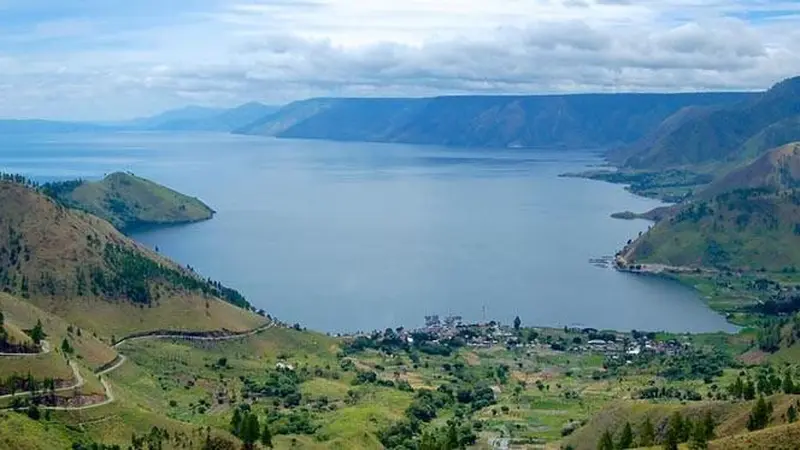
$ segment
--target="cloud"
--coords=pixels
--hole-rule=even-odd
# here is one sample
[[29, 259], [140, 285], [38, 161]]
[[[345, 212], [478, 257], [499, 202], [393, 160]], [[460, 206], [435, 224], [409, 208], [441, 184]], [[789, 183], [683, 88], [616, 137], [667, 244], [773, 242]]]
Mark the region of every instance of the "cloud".
[[615, 0], [407, 0], [401, 3], [394, 0], [187, 0], [178, 11], [167, 11], [155, 0], [124, 3], [92, 0], [60, 9], [43, 9], [44, 0], [0, 4], [0, 116], [27, 116], [117, 119], [190, 103], [229, 105], [252, 100], [285, 102], [310, 96], [438, 95], [442, 94], [724, 90], [761, 89], [780, 79], [800, 73], [800, 33], [796, 28], [800, 5], [793, 1], [641, 0], [634, 2]]

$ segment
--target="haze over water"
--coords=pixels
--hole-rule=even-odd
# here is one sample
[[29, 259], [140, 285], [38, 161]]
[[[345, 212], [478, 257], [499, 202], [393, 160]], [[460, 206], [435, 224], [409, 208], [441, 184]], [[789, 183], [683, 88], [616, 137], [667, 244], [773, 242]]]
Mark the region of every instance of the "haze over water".
[[626, 330], [713, 331], [735, 329], [706, 307], [694, 292], [673, 282], [621, 273], [589, 264], [590, 259], [613, 255], [625, 242], [647, 228], [649, 222], [612, 220], [608, 214], [621, 210], [646, 211], [659, 203], [628, 194], [621, 186], [556, 176], [602, 162], [595, 154], [573, 151], [448, 149], [416, 146], [279, 140], [218, 134], [127, 134], [121, 133], [12, 137], [0, 142], [0, 171], [23, 173], [36, 179], [98, 178], [112, 171], [128, 170], [204, 200], [219, 213], [213, 220], [199, 224], [138, 232], [132, 237], [203, 273], [241, 291], [252, 303], [283, 320], [326, 331], [337, 332], [420, 325], [425, 314], [460, 315], [470, 321], [486, 318], [509, 322], [518, 314], [526, 324], [556, 326], [577, 325]]

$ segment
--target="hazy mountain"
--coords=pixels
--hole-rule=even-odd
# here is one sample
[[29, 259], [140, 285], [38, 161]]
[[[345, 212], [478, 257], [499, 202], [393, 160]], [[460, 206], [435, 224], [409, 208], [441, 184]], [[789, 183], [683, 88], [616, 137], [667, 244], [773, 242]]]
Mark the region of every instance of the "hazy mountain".
[[5, 134], [25, 134], [48, 133], [64, 133], [75, 132], [98, 131], [106, 129], [106, 127], [94, 124], [73, 122], [52, 121], [46, 120], [0, 120], [0, 135]]
[[682, 111], [669, 119], [651, 134], [633, 145], [610, 153], [611, 159], [632, 168], [643, 169], [659, 169], [667, 167], [687, 166], [723, 162], [734, 162], [756, 156], [772, 148], [800, 139], [800, 77], [781, 82], [768, 91], [735, 104], [713, 108], [696, 109], [690, 112]]
[[212, 108], [193, 106], [167, 111], [151, 117], [138, 119], [122, 124], [126, 127], [135, 129], [157, 131], [210, 131], [229, 132], [252, 123], [260, 118], [270, 114], [278, 109], [278, 107], [265, 105], [257, 102], [251, 102], [230, 109], [222, 108]]
[[410, 143], [476, 147], [545, 147], [562, 146], [574, 148], [603, 147], [634, 142], [654, 130], [667, 118], [689, 106], [729, 105], [755, 96], [747, 93], [702, 93], [698, 94], [602, 94], [523, 96], [460, 96], [414, 99], [391, 99], [387, 98], [365, 99], [314, 99], [292, 103], [237, 132], [293, 138]]

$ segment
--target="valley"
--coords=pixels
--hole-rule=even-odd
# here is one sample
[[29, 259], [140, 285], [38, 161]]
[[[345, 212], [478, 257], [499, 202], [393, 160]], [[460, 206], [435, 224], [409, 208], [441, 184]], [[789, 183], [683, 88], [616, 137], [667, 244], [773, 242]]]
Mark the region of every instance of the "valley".
[[[406, 100], [311, 100], [274, 111], [255, 104], [225, 115], [225, 131], [236, 121], [267, 114], [254, 130], [280, 137], [504, 147], [619, 145], [607, 155], [617, 171], [577, 172], [598, 161], [577, 153], [559, 165], [534, 150], [498, 151], [490, 157], [443, 148], [379, 147], [325, 147], [324, 158], [292, 142], [238, 152], [241, 164], [269, 168], [275, 185], [252, 184], [254, 179], [199, 158], [198, 143], [172, 163], [210, 176], [194, 178], [235, 186], [240, 194], [219, 207], [213, 189], [197, 192], [223, 211], [126, 171], [76, 180], [52, 173], [44, 182], [3, 174], [0, 191], [0, 449], [148, 449], [221, 450], [265, 448], [446, 450], [683, 448], [698, 449], [793, 448], [800, 405], [798, 236], [800, 149], [793, 139], [797, 79], [784, 81], [765, 93], [635, 97], [563, 97]], [[215, 226], [225, 215], [260, 209], [271, 222], [294, 228], [311, 220], [309, 204], [332, 204], [315, 218], [316, 230], [355, 230], [363, 241], [326, 240], [340, 260], [334, 279], [347, 281], [338, 297], [320, 296], [298, 306], [312, 317], [348, 316], [346, 304], [331, 300], [369, 291], [368, 278], [355, 278], [343, 248], [374, 249], [386, 244], [386, 230], [422, 230], [434, 239], [416, 242], [421, 234], [404, 235], [405, 259], [375, 254], [384, 265], [354, 272], [401, 267], [419, 280], [431, 269], [419, 255], [433, 255], [428, 243], [437, 241], [447, 260], [457, 259], [478, 272], [455, 270], [437, 296], [456, 303], [428, 304], [424, 325], [375, 303], [359, 303], [368, 331], [322, 332], [309, 330], [298, 320], [281, 321], [292, 296], [267, 295], [255, 300], [200, 273], [221, 273], [168, 258], [180, 235]], [[239, 252], [244, 246], [257, 250], [257, 279], [277, 283], [288, 276], [305, 285], [315, 273], [301, 258], [288, 270], [282, 266], [304, 251], [292, 243], [273, 265], [264, 264], [279, 238], [266, 247], [229, 227], [219, 240], [200, 239]], [[712, 315], [695, 296], [659, 303], [654, 291], [635, 291], [626, 301], [621, 285], [659, 286], [662, 277], [693, 288], [710, 307], [726, 316]], [[188, 110], [150, 122], [152, 127], [202, 128], [225, 111]], [[527, 276], [570, 273], [559, 286], [537, 281], [535, 307], [518, 311], [534, 297], [516, 298]], [[612, 236], [591, 249], [619, 242], [615, 271], [598, 267], [613, 258], [587, 252], [597, 237], [586, 230], [589, 223]], [[473, 117], [487, 118], [487, 107], [502, 124], [527, 111], [542, 127], [483, 127]], [[527, 240], [532, 230], [548, 236], [567, 235], [574, 252], [555, 252]], [[575, 126], [544, 137], [553, 104], [569, 112]], [[590, 213], [577, 221], [558, 208], [536, 209], [559, 188], [571, 208]], [[430, 228], [438, 219], [448, 234], [472, 222], [483, 234], [449, 242]], [[509, 291], [483, 289], [470, 305], [471, 277], [510, 282]], [[263, 186], [299, 187], [311, 177], [314, 188], [283, 201]], [[641, 320], [677, 310], [676, 327], [664, 331]], [[544, 215], [497, 221], [496, 213], [529, 209]], [[466, 105], [459, 115], [440, 115], [435, 128], [425, 117], [452, 107], [449, 102]], [[615, 215], [630, 222], [609, 219], [623, 197], [643, 208]], [[633, 197], [599, 181], [626, 184], [632, 194], [670, 201], [670, 205]], [[370, 215], [352, 207], [354, 188], [367, 196]], [[345, 117], [363, 133], [325, 131]], [[442, 142], [438, 134], [453, 136], [456, 125], [467, 127], [476, 134]], [[569, 271], [552, 254], [583, 263], [585, 272]], [[403, 296], [381, 299], [385, 306], [419, 295], [396, 284]], [[377, 207], [392, 190], [408, 195], [391, 197], [395, 215]], [[472, 176], [463, 196], [454, 194], [454, 178]], [[608, 282], [573, 291], [577, 279]], [[593, 107], [616, 111], [597, 124]], [[524, 253], [493, 246], [505, 238]], [[437, 308], [468, 317], [439, 318]], [[175, 177], [169, 184], [181, 189], [190, 183]], [[486, 303], [503, 317], [486, 316]], [[194, 223], [190, 228], [147, 228]], [[483, 249], [484, 253], [461, 253], [464, 247]], [[407, 194], [412, 179], [420, 193]], [[227, 266], [220, 249], [215, 263]]]

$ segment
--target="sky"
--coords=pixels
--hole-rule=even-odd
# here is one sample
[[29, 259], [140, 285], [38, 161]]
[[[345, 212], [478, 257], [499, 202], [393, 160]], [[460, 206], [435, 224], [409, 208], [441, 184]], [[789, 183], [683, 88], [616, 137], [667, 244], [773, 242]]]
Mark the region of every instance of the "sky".
[[315, 96], [421, 96], [459, 94], [698, 91], [703, 90], [762, 90], [782, 79], [800, 74], [800, 0], [121, 0], [0, 0], [0, 118], [40, 118], [82, 120], [114, 120], [147, 115], [183, 105], [230, 106], [250, 101], [278, 104]]

